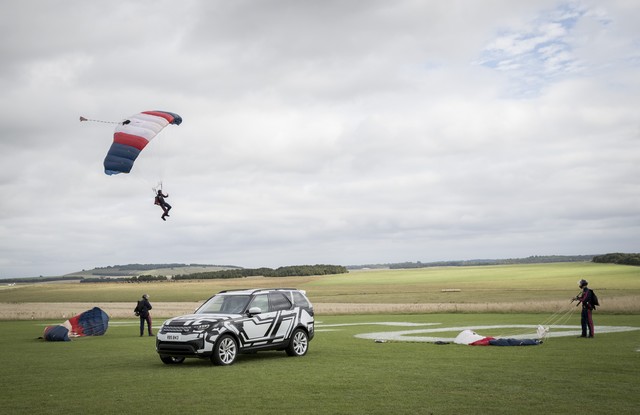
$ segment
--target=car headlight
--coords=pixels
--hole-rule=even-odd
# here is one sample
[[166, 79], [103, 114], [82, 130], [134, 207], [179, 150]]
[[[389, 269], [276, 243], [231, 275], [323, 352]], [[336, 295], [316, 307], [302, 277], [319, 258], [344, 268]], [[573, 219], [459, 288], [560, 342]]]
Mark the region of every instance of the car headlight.
[[192, 326], [194, 331], [204, 331], [208, 329], [211, 325], [209, 324], [198, 324], [200, 325], [196, 325]]

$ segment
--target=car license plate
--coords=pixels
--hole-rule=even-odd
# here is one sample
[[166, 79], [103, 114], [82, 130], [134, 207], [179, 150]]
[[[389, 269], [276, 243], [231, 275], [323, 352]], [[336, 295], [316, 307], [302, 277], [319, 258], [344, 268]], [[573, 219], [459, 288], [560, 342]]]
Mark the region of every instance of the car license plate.
[[179, 341], [181, 337], [179, 334], [167, 334], [167, 340], [170, 341]]

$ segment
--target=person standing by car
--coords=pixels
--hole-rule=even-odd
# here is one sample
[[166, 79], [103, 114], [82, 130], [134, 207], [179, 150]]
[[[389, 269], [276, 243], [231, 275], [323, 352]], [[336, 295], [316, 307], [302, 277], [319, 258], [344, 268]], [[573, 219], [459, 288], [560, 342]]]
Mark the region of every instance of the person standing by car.
[[588, 330], [588, 338], [594, 338], [594, 326], [592, 318], [592, 310], [595, 309], [595, 303], [593, 297], [593, 292], [588, 287], [588, 281], [584, 279], [581, 279], [578, 284], [582, 292], [575, 297], [575, 300], [582, 304], [581, 321], [581, 327], [582, 331], [579, 337], [586, 338]]
[[152, 321], [151, 316], [149, 311], [153, 308], [149, 301], [149, 294], [143, 294], [141, 299], [137, 303], [134, 312], [140, 319], [140, 336], [143, 336], [145, 323], [146, 322], [148, 329], [148, 335], [153, 337], [152, 326]]

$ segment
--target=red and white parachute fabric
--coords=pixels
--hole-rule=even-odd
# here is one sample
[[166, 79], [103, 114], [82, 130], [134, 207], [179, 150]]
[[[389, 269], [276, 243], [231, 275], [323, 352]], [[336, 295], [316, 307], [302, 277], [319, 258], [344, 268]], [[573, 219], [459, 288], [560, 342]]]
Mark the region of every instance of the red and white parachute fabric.
[[[182, 118], [177, 114], [165, 111], [145, 111], [132, 116], [117, 125], [114, 132], [114, 140], [104, 160], [104, 167], [106, 175], [111, 175], [130, 172], [136, 159], [140, 153], [153, 138], [169, 124], [178, 125], [182, 124]], [[81, 116], [80, 120], [88, 120]]]
[[454, 343], [459, 344], [477, 346], [520, 346], [537, 345], [542, 344], [542, 340], [534, 339], [499, 338], [489, 337], [482, 336], [471, 330], [467, 329], [459, 333], [457, 337], [454, 339]]
[[458, 344], [469, 345], [488, 345], [490, 340], [495, 340], [495, 338], [482, 336], [471, 330], [467, 329], [462, 331], [458, 335], [454, 340], [454, 343]]

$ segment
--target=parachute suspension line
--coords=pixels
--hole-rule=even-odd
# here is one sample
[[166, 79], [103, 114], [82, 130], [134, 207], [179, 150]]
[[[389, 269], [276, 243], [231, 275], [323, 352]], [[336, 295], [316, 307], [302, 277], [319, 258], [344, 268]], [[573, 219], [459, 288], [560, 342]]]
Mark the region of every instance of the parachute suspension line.
[[159, 181], [157, 185], [153, 187], [152, 188], [152, 192], [153, 190], [154, 194], [157, 194], [158, 190], [162, 190], [162, 181]]
[[[571, 304], [567, 307], [561, 307], [560, 310], [554, 313], [545, 320], [538, 324], [536, 332], [537, 338], [541, 340], [547, 340], [551, 326], [562, 325], [566, 323], [574, 312], [575, 308]], [[522, 328], [522, 329], [514, 331], [508, 334], [504, 333], [498, 336], [498, 338], [505, 337], [520, 337], [531, 334], [531, 328]]]
[[538, 337], [542, 340], [546, 340], [549, 335], [550, 327], [555, 326], [561, 326], [567, 323], [569, 319], [574, 312], [574, 307], [570, 306], [567, 308], [562, 308], [544, 321], [538, 325], [538, 329], [537, 331]]
[[538, 326], [538, 332], [539, 338], [546, 340], [549, 336], [550, 326], [562, 326], [566, 324], [573, 313], [574, 313], [575, 309], [574, 307], [570, 307], [560, 315], [561, 311], [555, 314], [549, 318], [547, 323], [543, 323]]
[[565, 323], [569, 319], [575, 308], [570, 305], [568, 308], [561, 308], [560, 310], [553, 314], [540, 324], [543, 325], [556, 325]]
[[112, 124], [119, 124], [122, 122], [118, 121], [119, 122], [111, 121], [98, 120], [94, 119], [89, 119], [82, 116], [79, 117], [80, 122], [86, 121], [89, 122], [94, 122]]

